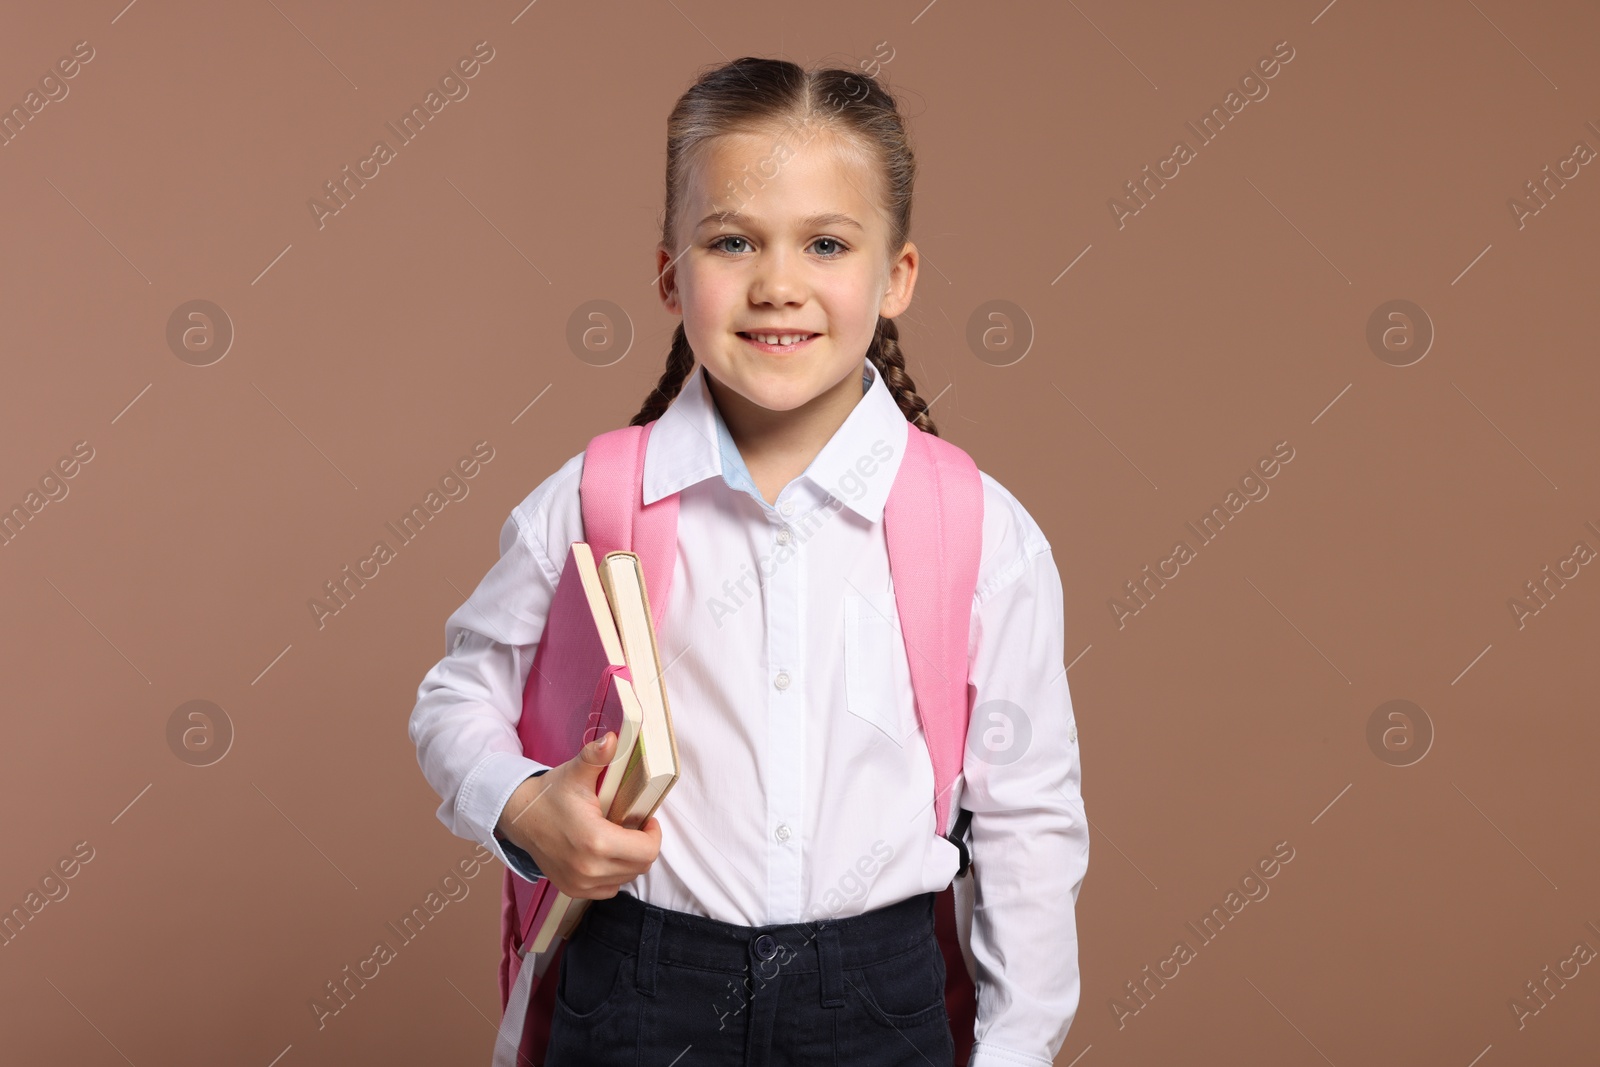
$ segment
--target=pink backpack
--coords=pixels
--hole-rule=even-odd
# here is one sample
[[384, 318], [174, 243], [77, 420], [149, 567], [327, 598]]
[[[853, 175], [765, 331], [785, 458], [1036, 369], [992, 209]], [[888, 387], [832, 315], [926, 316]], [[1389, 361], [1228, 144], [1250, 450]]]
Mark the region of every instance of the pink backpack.
[[[964, 450], [908, 423], [906, 451], [887, 499], [883, 518], [891, 571], [919, 720], [926, 736], [934, 771], [936, 827], [949, 827], [950, 793], [962, 766], [970, 713], [967, 648], [981, 549], [983, 494], [978, 467]], [[643, 506], [643, 466], [652, 423], [629, 426], [595, 436], [586, 448], [580, 492], [585, 538], [597, 558], [612, 550], [634, 551], [640, 555], [655, 624], [661, 626], [676, 561], [678, 494]], [[556, 983], [540, 981], [559, 961], [565, 942], [525, 959], [517, 941], [534, 885], [507, 868], [502, 893], [500, 989], [503, 1014], [493, 1064], [543, 1064]], [[965, 836], [971, 813], [963, 810], [947, 837], [961, 851], [961, 866], [954, 884], [936, 896], [938, 935], [946, 964], [947, 1000], [958, 1064], [966, 1062], [973, 1040], [976, 994], [969, 944], [973, 892]], [[530, 749], [531, 719], [525, 715], [518, 728], [525, 750]], [[530, 675], [533, 679], [550, 641], [541, 640]]]

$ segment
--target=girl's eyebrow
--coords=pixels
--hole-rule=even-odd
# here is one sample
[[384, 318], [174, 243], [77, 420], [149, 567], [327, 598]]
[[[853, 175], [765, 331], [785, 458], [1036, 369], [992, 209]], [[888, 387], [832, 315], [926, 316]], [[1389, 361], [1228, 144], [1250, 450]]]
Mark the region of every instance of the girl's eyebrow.
[[[865, 232], [863, 226], [850, 215], [833, 212], [816, 214], [800, 220], [800, 226], [804, 229], [813, 229], [837, 226], [851, 226], [860, 231]], [[731, 225], [751, 227], [755, 221], [735, 210], [713, 211], [702, 219], [696, 228], [702, 228], [708, 224]]]

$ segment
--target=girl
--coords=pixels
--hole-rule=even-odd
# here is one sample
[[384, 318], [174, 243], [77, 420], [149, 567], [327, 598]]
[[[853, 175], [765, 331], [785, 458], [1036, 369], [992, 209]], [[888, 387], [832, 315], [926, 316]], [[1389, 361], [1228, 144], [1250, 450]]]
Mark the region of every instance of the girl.
[[[681, 760], [681, 776], [656, 816], [638, 831], [610, 824], [599, 810], [594, 783], [615, 749], [611, 733], [554, 769], [524, 757], [516, 733], [524, 685], [569, 544], [584, 537], [578, 493], [584, 455], [576, 454], [513, 509], [500, 534], [501, 558], [446, 624], [448, 654], [423, 679], [409, 727], [424, 774], [443, 799], [437, 816], [457, 835], [483, 842], [517, 873], [594, 901], [561, 957], [547, 1064], [592, 1064], [695, 1063], [952, 1064], [953, 1051], [931, 903], [957, 873], [960, 851], [934, 824], [930, 754], [916, 714], [905, 646], [899, 635], [882, 516], [910, 428], [936, 429], [906, 370], [894, 320], [910, 304], [920, 257], [908, 239], [914, 160], [894, 98], [864, 73], [746, 57], [705, 73], [671, 112], [658, 293], [678, 325], [664, 373], [631, 424], [654, 421], [644, 465], [644, 504], [679, 493], [678, 558], [658, 641]], [[951, 809], [969, 809], [976, 896], [970, 943], [979, 992], [971, 1065], [1051, 1065], [1079, 1005], [1075, 907], [1089, 846], [1073, 713], [1063, 665], [1063, 593], [1049, 543], [1021, 503], [983, 473], [982, 558], [969, 629], [971, 729]]]

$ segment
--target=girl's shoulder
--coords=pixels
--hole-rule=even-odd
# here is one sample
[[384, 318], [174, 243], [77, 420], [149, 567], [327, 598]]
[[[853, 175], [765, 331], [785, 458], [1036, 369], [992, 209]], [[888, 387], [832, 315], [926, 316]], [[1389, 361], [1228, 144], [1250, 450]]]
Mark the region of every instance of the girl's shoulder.
[[558, 562], [557, 553], [564, 561], [567, 545], [583, 537], [582, 515], [579, 491], [585, 452], [579, 451], [542, 481], [513, 508], [507, 523], [507, 533], [513, 529], [534, 548], [552, 562]]
[[979, 469], [983, 490], [983, 525], [981, 559], [976, 599], [981, 602], [987, 594], [1019, 576], [1035, 556], [1050, 551], [1051, 547], [1040, 526], [1015, 495], [989, 474]]

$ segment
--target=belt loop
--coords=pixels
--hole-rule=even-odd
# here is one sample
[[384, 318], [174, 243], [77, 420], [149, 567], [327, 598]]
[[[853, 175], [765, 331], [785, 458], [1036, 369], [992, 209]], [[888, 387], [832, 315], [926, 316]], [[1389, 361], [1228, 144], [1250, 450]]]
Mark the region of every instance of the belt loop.
[[822, 997], [821, 1005], [825, 1007], [837, 1007], [845, 1004], [844, 979], [838, 930], [832, 921], [825, 920], [817, 931], [817, 946]]
[[656, 965], [663, 921], [663, 912], [658, 906], [646, 905], [643, 912], [638, 950], [636, 983], [639, 990], [647, 996], [655, 996]]

